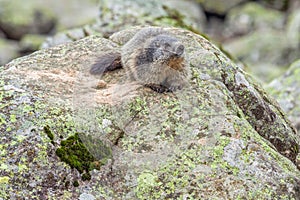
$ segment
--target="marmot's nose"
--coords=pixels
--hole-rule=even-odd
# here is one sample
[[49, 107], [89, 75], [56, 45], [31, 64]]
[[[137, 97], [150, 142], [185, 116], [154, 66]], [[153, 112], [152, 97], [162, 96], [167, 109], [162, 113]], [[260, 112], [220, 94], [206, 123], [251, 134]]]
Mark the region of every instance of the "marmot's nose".
[[184, 46], [181, 44], [177, 46], [175, 50], [177, 56], [181, 56], [184, 52]]

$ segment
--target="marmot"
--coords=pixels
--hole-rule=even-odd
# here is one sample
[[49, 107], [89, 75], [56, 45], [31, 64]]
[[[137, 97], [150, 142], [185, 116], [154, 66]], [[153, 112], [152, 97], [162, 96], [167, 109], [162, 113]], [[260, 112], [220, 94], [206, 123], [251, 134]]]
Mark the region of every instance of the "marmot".
[[166, 92], [171, 92], [181, 88], [187, 84], [189, 75], [189, 64], [186, 59], [183, 44], [175, 37], [161, 28], [151, 27], [146, 27], [137, 32], [121, 49], [121, 53], [117, 52], [108, 52], [101, 56], [91, 68], [90, 71], [91, 74], [99, 74], [123, 67], [127, 72], [130, 78], [146, 86], [159, 93]]

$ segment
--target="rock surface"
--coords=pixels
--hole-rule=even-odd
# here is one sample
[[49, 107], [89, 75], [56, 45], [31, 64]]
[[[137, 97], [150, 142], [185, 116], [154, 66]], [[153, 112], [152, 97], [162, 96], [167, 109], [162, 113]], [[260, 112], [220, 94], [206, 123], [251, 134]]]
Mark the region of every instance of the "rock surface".
[[[0, 198], [6, 199], [29, 198], [79, 199], [83, 198], [96, 199], [235, 199], [243, 198], [254, 199], [297, 199], [300, 195], [300, 174], [294, 163], [298, 153], [299, 139], [284, 115], [258, 85], [213, 45], [202, 37], [186, 30], [171, 28], [167, 28], [169, 32], [179, 38], [185, 45], [192, 72], [189, 86], [178, 92], [159, 94], [149, 89], [127, 81], [124, 69], [108, 73], [101, 77], [92, 76], [88, 72], [91, 65], [99, 54], [112, 50], [117, 50], [138, 30], [130, 29], [115, 34], [108, 40], [94, 35], [77, 41], [38, 51], [28, 56], [16, 59], [0, 69], [0, 100], [1, 104], [0, 121], [1, 140], [0, 147]], [[97, 150], [104, 147], [92, 145], [93, 141], [100, 140], [111, 149], [112, 157], [97, 163], [102, 163], [100, 168], [90, 169], [90, 179], [84, 179], [78, 170], [61, 161], [57, 155], [57, 150], [79, 131], [80, 139], [96, 160], [100, 159]], [[108, 84], [104, 88], [94, 89], [100, 78]], [[75, 158], [78, 154], [69, 156]], [[89, 142], [88, 137], [94, 138]]]
[[227, 31], [232, 35], [243, 35], [247, 34], [256, 30], [272, 30], [276, 29], [278, 30], [283, 29], [284, 25], [285, 18], [284, 17], [284, 13], [280, 12], [276, 10], [266, 8], [259, 4], [254, 2], [250, 2], [243, 5], [234, 8], [230, 10], [226, 16], [225, 22]]
[[[0, 65], [4, 64], [16, 57], [19, 57], [40, 49], [41, 41], [40, 43], [40, 38], [52, 35], [57, 31], [65, 30], [67, 29], [90, 24], [95, 21], [98, 13], [98, 5], [96, 0], [81, 1], [79, 0], [65, 0], [63, 3], [58, 0], [45, 1], [41, 0], [27, 0], [26, 2], [19, 0], [9, 1], [11, 0], [0, 0], [0, 37], [12, 39], [19, 43], [21, 50], [17, 52], [12, 50], [14, 46], [11, 48], [4, 48], [0, 46], [0, 51], [6, 51], [6, 54], [15, 54], [16, 56], [12, 57], [8, 56], [8, 60], [6, 59], [0, 60]], [[72, 38], [71, 34], [70, 38]]]
[[219, 15], [223, 15], [227, 13], [226, 12], [235, 6], [243, 2], [248, 1], [246, 0], [226, 0], [228, 1], [218, 0], [213, 1], [207, 0], [195, 0], [200, 3], [206, 12], [209, 12], [214, 13]]
[[41, 6], [32, 1], [28, 1], [24, 6], [24, 2], [19, 0], [11, 1], [4, 0], [0, 2], [1, 11], [0, 14], [0, 28], [5, 34], [8, 38], [12, 39], [17, 40], [21, 39], [24, 35], [29, 33], [34, 34], [45, 34], [50, 32], [54, 28], [56, 21], [54, 14], [51, 10]]
[[300, 60], [297, 60], [291, 65], [284, 75], [283, 75], [279, 77], [274, 80], [269, 84], [266, 87], [268, 91], [278, 102], [283, 110], [287, 115], [295, 127], [296, 127], [299, 133], [300, 129], [300, 92], [299, 88], [300, 82], [299, 78], [300, 72]]
[[271, 31], [259, 30], [254, 32], [230, 41], [224, 43], [223, 48], [227, 51], [231, 53], [234, 57], [246, 63], [249, 67], [249, 71], [256, 77], [257, 77], [264, 82], [269, 82], [281, 74], [286, 70], [285, 65], [292, 62], [300, 56], [298, 49], [298, 47], [294, 49], [290, 44], [289, 40], [286, 36], [286, 33], [282, 31]]
[[194, 1], [170, 0], [166, 1], [150, 0], [146, 1], [142, 0], [138, 0], [134, 1], [130, 0], [99, 0], [99, 6], [100, 13], [96, 23], [90, 24], [80, 28], [74, 29], [59, 33], [45, 41], [42, 46], [44, 49], [55, 45], [77, 40], [93, 34], [101, 35], [105, 37], [109, 37], [113, 33], [128, 27], [145, 25], [166, 26], [171, 26], [185, 28], [191, 30], [197, 31], [203, 30], [204, 24], [206, 20], [205, 16], [201, 8]]
[[8, 40], [0, 38], [0, 64], [2, 63], [6, 63], [15, 58], [18, 57], [18, 53], [20, 49], [17, 42], [10, 40]]

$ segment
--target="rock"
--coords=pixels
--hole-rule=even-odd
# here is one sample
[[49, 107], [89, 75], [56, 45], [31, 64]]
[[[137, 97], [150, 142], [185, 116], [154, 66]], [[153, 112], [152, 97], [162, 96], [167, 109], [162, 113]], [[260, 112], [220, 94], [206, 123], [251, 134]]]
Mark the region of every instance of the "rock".
[[102, 34], [96, 31], [98, 30], [95, 30], [94, 26], [90, 25], [86, 25], [85, 27], [72, 29], [61, 32], [58, 33], [53, 36], [49, 37], [41, 44], [41, 48], [48, 48], [57, 45], [78, 40], [90, 35], [100, 35]]
[[84, 26], [88, 24], [94, 23], [95, 20], [99, 13], [99, 7], [98, 9], [99, 1], [97, 0], [88, 0], [84, 1], [78, 0], [64, 0], [63, 2], [59, 0], [44, 1], [42, 0], [29, 0], [32, 1], [37, 1], [43, 5], [44, 7], [51, 8], [51, 11], [55, 13], [55, 16], [57, 16], [57, 31], [64, 31], [70, 29], [74, 29], [75, 27], [79, 27]]
[[[55, 45], [77, 40], [89, 35], [103, 35], [104, 37], [108, 37], [113, 33], [128, 27], [135, 26], [155, 25], [156, 26], [172, 26], [184, 28], [197, 32], [203, 29], [206, 18], [201, 8], [196, 3], [192, 1], [170, 0], [166, 1], [150, 0], [146, 1], [142, 0], [138, 0], [134, 1], [130, 0], [100, 0], [100, 13], [96, 23], [90, 24], [80, 28], [61, 32], [50, 38], [43, 44], [43, 48], [47, 48]], [[75, 32], [77, 33], [74, 37]]]
[[251, 72], [253, 74], [261, 80], [265, 82], [269, 82], [274, 78], [278, 76], [284, 71], [287, 64], [292, 62], [300, 56], [300, 51], [295, 50], [289, 44], [289, 40], [286, 36], [286, 33], [282, 31], [261, 30], [257, 30], [257, 31], [241, 37], [228, 41], [223, 44], [223, 48], [235, 57], [248, 65]]
[[[188, 1], [184, 2], [179, 0], [174, 0], [163, 2], [164, 1], [151, 0], [147, 1], [139, 0], [134, 1], [128, 0], [115, 0], [111, 1], [107, 0], [100, 0], [100, 18], [97, 24], [103, 28], [108, 33], [116, 32], [118, 30], [123, 29], [129, 26], [138, 25], [170, 25], [197, 30], [203, 25], [200, 23], [205, 21], [203, 11], [192, 2]], [[182, 8], [188, 8], [188, 10], [182, 12]]]
[[5, 35], [1, 29], [0, 30], [0, 38], [5, 38]]
[[79, 200], [95, 200], [95, 197], [93, 195], [85, 193], [84, 193], [80, 195]]
[[54, 28], [56, 19], [53, 13], [48, 9], [44, 7], [40, 7], [39, 4], [35, 4], [35, 2], [31, 1], [27, 1], [25, 6], [23, 1], [19, 0], [13, 1], [9, 1], [5, 0], [0, 2], [0, 7], [2, 8], [2, 12], [0, 12], [0, 28], [5, 34], [8, 38], [16, 40], [20, 40], [25, 34], [45, 34], [50, 32]]
[[19, 44], [22, 53], [30, 52], [31, 53], [35, 51], [40, 49], [41, 44], [44, 42], [45, 38], [46, 37], [42, 35], [32, 34], [26, 34], [21, 40]]
[[[108, 39], [92, 36], [76, 41], [41, 50], [27, 56], [12, 61], [0, 69], [0, 99], [1, 103], [0, 122], [1, 141], [0, 150], [0, 180], [5, 179], [4, 183], [0, 182], [1, 194], [0, 198], [8, 199], [29, 198], [36, 196], [41, 199], [51, 198], [58, 199], [64, 198], [77, 199], [84, 193], [89, 194], [98, 199], [181, 199], [185, 198], [202, 199], [275, 199], [297, 199], [299, 195], [300, 174], [295, 165], [299, 147], [299, 136], [295, 132], [283, 113], [261, 88], [217, 48], [201, 36], [186, 30], [173, 28], [165, 28], [184, 43], [192, 72], [192, 76], [187, 87], [177, 92], [160, 94], [142, 86], [129, 82], [124, 69], [113, 71], [99, 77], [90, 75], [88, 71], [95, 59], [102, 53], [113, 50], [118, 50], [139, 28], [133, 28], [116, 33]], [[84, 152], [93, 162], [81, 163], [77, 146], [68, 157], [73, 158], [72, 169], [55, 154], [68, 144], [84, 147], [91, 153]], [[94, 89], [101, 78], [108, 84], [104, 89]], [[109, 153], [110, 148], [112, 157], [101, 157], [102, 149]], [[82, 164], [93, 169], [79, 169]], [[101, 141], [95, 147], [95, 141]], [[34, 182], [34, 187], [29, 186]]]
[[283, 29], [285, 20], [284, 13], [272, 9], [266, 8], [259, 4], [254, 2], [250, 2], [243, 5], [232, 8], [226, 16], [225, 26], [226, 28], [225, 34], [228, 36], [239, 35], [244, 35], [256, 30], [262, 30], [260, 29], [269, 30], [278, 30]]
[[295, 10], [289, 15], [287, 25], [287, 36], [288, 42], [291, 48], [292, 48], [299, 52], [300, 44], [300, 8], [299, 8]]
[[213, 13], [220, 15], [224, 15], [228, 12], [227, 11], [241, 3], [246, 1], [248, 0], [229, 0], [225, 1], [221, 0], [216, 0], [212, 1], [208, 0], [195, 0], [200, 3], [203, 8], [206, 12]]
[[293, 0], [270, 0], [272, 1], [268, 0], [259, 0], [258, 2], [267, 7], [268, 7], [279, 10], [286, 10], [289, 6]]
[[300, 131], [300, 109], [299, 111], [300, 103], [300, 91], [299, 87], [300, 83], [299, 77], [300, 67], [300, 60], [297, 60], [292, 64], [286, 72], [286, 73], [279, 77], [275, 79], [266, 87], [268, 91], [278, 102], [285, 113], [287, 113], [288, 118], [290, 119], [293, 125], [297, 128], [298, 132]]
[[[286, 20], [283, 13], [272, 9], [264, 8], [259, 4], [252, 2], [231, 10], [226, 19], [227, 28], [224, 34], [228, 37], [234, 37], [228, 40], [223, 44], [223, 48], [226, 50], [236, 58], [240, 60], [248, 66], [250, 73], [259, 78], [263, 82], [267, 83], [284, 73], [288, 65], [300, 57], [299, 45], [300, 41], [298, 36], [300, 24], [299, 22], [300, 16], [296, 10], [289, 15], [287, 25], [283, 24]], [[242, 35], [239, 37], [235, 37], [233, 36]]]
[[10, 40], [8, 40], [0, 38], [0, 66], [5, 64], [12, 60], [13, 59], [17, 57], [18, 57], [19, 53], [19, 49], [20, 50], [17, 42]]

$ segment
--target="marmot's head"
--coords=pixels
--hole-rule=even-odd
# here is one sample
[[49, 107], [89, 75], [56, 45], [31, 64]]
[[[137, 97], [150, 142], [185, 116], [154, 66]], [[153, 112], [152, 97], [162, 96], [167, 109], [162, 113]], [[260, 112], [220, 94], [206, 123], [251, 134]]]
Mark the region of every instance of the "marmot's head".
[[161, 34], [152, 38], [149, 44], [148, 49], [148, 55], [150, 58], [151, 56], [153, 61], [162, 61], [164, 62], [174, 58], [179, 58], [183, 57], [184, 51], [184, 47], [180, 41], [176, 38], [168, 35]]

